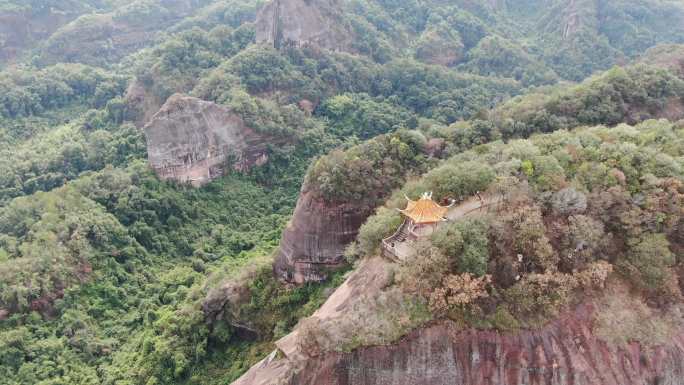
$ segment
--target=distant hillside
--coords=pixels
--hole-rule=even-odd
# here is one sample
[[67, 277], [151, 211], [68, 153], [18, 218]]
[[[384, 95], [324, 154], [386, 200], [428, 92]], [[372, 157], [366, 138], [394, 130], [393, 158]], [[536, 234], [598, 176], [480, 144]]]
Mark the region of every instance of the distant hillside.
[[[177, 1], [143, 0], [119, 2], [92, 1], [87, 3], [37, 1], [30, 5], [5, 0], [0, 6], [0, 17], [7, 21], [7, 31], [0, 30], [0, 60], [8, 61], [33, 48], [42, 65], [65, 61], [105, 66], [153, 43], [162, 32], [175, 32], [196, 26], [205, 29], [224, 24], [236, 27], [246, 22], [256, 22], [258, 41], [267, 41], [279, 47], [289, 40], [299, 43], [315, 43], [321, 47], [363, 54], [381, 62], [398, 57], [414, 57], [427, 63], [455, 67], [480, 74], [511, 77], [529, 85], [550, 84], [559, 78], [578, 81], [593, 73], [627, 61], [658, 43], [684, 43], [684, 5], [675, 1], [640, 0], [636, 2], [583, 0], [564, 1], [542, 0], [476, 2], [461, 0], [447, 4], [437, 1], [389, 2], [371, 0], [302, 2], [297, 0], [279, 0], [278, 22], [274, 17], [273, 7], [266, 7], [256, 16], [264, 1], [194, 0]], [[278, 29], [277, 43], [272, 33]]]
[[[368, 55], [381, 62], [410, 51], [418, 59], [428, 63], [453, 66], [483, 74], [512, 77], [529, 85], [551, 83], [558, 77], [569, 80], [580, 80], [594, 72], [627, 61], [655, 44], [684, 42], [684, 5], [675, 1], [642, 0], [638, 2], [581, 0], [565, 1], [552, 0], [475, 2], [459, 0], [448, 5], [435, 1], [416, 2], [344, 1], [333, 2], [317, 1], [298, 4], [297, 0], [280, 0], [282, 11], [275, 20], [272, 13], [263, 13], [256, 22], [265, 33], [262, 39], [281, 47], [289, 40], [297, 44], [313, 43], [325, 48], [340, 49]], [[354, 39], [347, 44], [335, 45], [316, 40], [328, 33], [332, 33], [331, 26], [348, 31], [340, 35], [353, 35]], [[297, 27], [297, 22], [307, 20], [308, 14], [315, 19], [330, 17], [325, 23], [308, 21], [305, 29]], [[314, 16], [317, 9], [325, 9], [324, 16]], [[276, 42], [271, 31], [280, 31]]]

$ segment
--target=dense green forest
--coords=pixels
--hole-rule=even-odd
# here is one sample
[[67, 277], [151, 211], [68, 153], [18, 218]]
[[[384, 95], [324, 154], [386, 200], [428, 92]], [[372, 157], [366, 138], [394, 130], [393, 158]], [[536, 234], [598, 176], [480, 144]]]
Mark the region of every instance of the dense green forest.
[[[437, 197], [462, 199], [491, 187], [516, 191], [508, 215], [459, 224], [436, 235], [415, 270], [399, 272], [397, 284], [423, 304], [424, 320], [447, 316], [477, 327], [505, 330], [536, 325], [554, 316], [582, 290], [596, 290], [609, 270], [628, 278], [643, 297], [662, 307], [678, 299], [671, 268], [681, 262], [681, 202], [684, 167], [684, 126], [673, 121], [684, 101], [684, 72], [681, 66], [684, 38], [684, 6], [675, 1], [575, 1], [571, 11], [564, 0], [473, 2], [354, 0], [342, 2], [344, 21], [357, 37], [348, 53], [301, 45], [276, 48], [256, 42], [255, 19], [262, 0], [159, 0], [26, 1], [0, 0], [0, 17], [29, 25], [24, 36], [0, 25], [0, 384], [79, 385], [229, 384], [273, 349], [273, 341], [285, 335], [303, 318], [313, 313], [345, 278], [345, 270], [333, 274], [327, 281], [293, 288], [276, 281], [271, 272], [272, 256], [305, 180], [327, 201], [362, 202], [370, 208], [385, 205], [367, 222], [347, 254], [351, 262], [375, 253], [380, 239], [398, 226], [397, 208], [403, 192], [414, 195], [429, 188]], [[290, 145], [269, 148], [269, 163], [246, 172], [232, 172], [200, 188], [160, 180], [148, 167], [143, 124], [171, 94], [180, 92], [226, 106], [258, 132], [288, 136]], [[466, 273], [482, 287], [494, 285], [497, 294], [452, 306], [448, 296], [457, 294], [457, 278]], [[213, 317], [212, 306], [232, 284], [249, 293], [229, 317]], [[573, 262], [558, 258], [580, 241], [587, 245]], [[518, 253], [526, 254], [523, 279], [515, 281], [522, 268], [512, 263]], [[134, 88], [143, 89], [145, 104], [130, 101]], [[549, 220], [564, 230], [561, 234], [545, 230]], [[425, 285], [439, 287], [442, 298], [429, 294]]]

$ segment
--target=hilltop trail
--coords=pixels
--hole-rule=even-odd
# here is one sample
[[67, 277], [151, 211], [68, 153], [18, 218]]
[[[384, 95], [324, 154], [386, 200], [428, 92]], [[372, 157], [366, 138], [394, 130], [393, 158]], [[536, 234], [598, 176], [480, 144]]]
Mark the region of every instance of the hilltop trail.
[[485, 196], [482, 200], [475, 196], [468, 199], [456, 206], [450, 208], [446, 216], [449, 221], [454, 221], [468, 216], [474, 214], [475, 211], [484, 208], [490, 209], [489, 208], [502, 202], [504, 198], [498, 197]]

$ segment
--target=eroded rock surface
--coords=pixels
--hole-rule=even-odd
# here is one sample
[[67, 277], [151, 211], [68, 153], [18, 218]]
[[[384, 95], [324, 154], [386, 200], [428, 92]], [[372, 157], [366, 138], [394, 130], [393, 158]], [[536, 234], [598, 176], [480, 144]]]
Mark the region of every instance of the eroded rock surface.
[[[322, 385], [483, 385], [680, 385], [684, 384], [684, 324], [675, 320], [663, 343], [647, 346], [635, 341], [628, 343], [612, 343], [607, 341], [596, 317], [605, 307], [601, 300], [590, 300], [538, 330], [525, 330], [506, 333], [485, 330], [461, 329], [452, 321], [444, 320], [420, 327], [391, 345], [362, 347], [349, 352], [323, 352], [307, 349], [309, 336], [300, 325], [289, 335], [276, 342], [278, 351], [255, 365], [232, 385]], [[358, 307], [359, 298], [381, 291], [387, 283], [388, 262], [380, 258], [372, 258], [364, 261], [312, 317], [332, 328]], [[629, 309], [630, 300], [621, 301], [619, 314]], [[656, 325], [646, 318], [642, 323]], [[608, 293], [605, 299], [615, 294]]]
[[155, 113], [160, 109], [164, 102], [164, 100], [148, 90], [140, 80], [136, 79], [129, 86], [126, 92], [125, 97], [127, 108], [129, 112], [127, 118], [135, 123], [137, 127], [142, 127], [151, 120]]
[[259, 11], [256, 22], [256, 38], [257, 42], [269, 44], [277, 48], [290, 44], [298, 46], [312, 45], [322, 48], [333, 50], [348, 51], [351, 46], [352, 36], [349, 28], [344, 20], [338, 0], [272, 0]]
[[242, 172], [254, 166], [264, 164], [268, 159], [268, 148], [271, 143], [276, 144], [283, 140], [260, 134], [246, 125], [242, 118], [225, 107], [209, 102], [179, 94], [170, 97], [144, 128], [147, 141], [148, 161], [160, 178], [190, 183], [196, 186], [200, 186], [222, 175], [228, 167]]
[[591, 333], [591, 308], [583, 307], [566, 319], [559, 320], [539, 331], [527, 331], [515, 334], [500, 334], [496, 332], [470, 330], [459, 333], [450, 322], [440, 323], [414, 332], [395, 345], [364, 348], [347, 354], [335, 353], [308, 362], [288, 383], [300, 385], [326, 384], [331, 385], [378, 385], [382, 384], [405, 385], [482, 385], [497, 384], [518, 385], [537, 384], [560, 385], [598, 385], [663, 384], [676, 385], [684, 383], [684, 330], [669, 345], [647, 350], [635, 342], [624, 348], [614, 349]]
[[274, 267], [277, 276], [289, 282], [300, 283], [325, 280], [328, 270], [341, 266], [344, 262], [344, 248], [356, 238], [359, 228], [372, 213], [371, 209], [358, 207], [351, 203], [335, 204], [326, 202], [312, 191], [305, 184], [298, 200], [293, 217], [283, 233]]

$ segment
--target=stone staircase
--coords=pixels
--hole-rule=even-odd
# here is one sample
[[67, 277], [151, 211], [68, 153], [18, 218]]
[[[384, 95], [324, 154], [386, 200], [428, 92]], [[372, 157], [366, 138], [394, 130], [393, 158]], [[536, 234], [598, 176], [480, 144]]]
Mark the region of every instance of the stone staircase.
[[382, 241], [382, 247], [384, 255], [394, 259], [398, 258], [396, 247], [400, 244], [404, 243], [409, 239], [410, 227], [410, 223], [408, 220], [404, 220], [404, 221], [394, 234], [387, 238]]
[[403, 242], [407, 240], [409, 236], [409, 226], [408, 221], [404, 221], [397, 231], [390, 239], [390, 241], [399, 242]]

